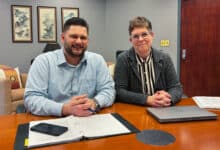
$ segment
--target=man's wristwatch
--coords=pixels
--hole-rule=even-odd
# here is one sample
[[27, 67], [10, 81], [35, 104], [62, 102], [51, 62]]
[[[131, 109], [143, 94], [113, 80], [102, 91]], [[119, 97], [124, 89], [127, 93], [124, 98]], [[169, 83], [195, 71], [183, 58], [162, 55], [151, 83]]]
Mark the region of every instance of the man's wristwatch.
[[100, 105], [96, 99], [93, 99], [93, 100], [95, 103], [95, 112], [99, 112], [101, 109]]

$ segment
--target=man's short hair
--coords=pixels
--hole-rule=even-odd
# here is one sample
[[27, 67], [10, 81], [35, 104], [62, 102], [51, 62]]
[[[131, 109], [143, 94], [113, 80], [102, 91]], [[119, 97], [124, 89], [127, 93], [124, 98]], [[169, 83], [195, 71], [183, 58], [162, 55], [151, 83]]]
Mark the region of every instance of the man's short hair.
[[130, 19], [129, 26], [129, 30], [128, 28], [129, 32], [129, 35], [131, 35], [131, 32], [135, 29], [133, 28], [140, 27], [145, 27], [150, 31], [152, 31], [152, 26], [150, 20], [149, 20], [146, 18], [142, 16], [137, 16], [139, 17], [136, 17], [131, 20]]
[[63, 30], [63, 32], [67, 31], [70, 27], [72, 25], [78, 25], [86, 28], [87, 29], [87, 33], [89, 33], [89, 26], [86, 21], [87, 20], [85, 20], [82, 18], [77, 17], [73, 17], [69, 19], [65, 22]]

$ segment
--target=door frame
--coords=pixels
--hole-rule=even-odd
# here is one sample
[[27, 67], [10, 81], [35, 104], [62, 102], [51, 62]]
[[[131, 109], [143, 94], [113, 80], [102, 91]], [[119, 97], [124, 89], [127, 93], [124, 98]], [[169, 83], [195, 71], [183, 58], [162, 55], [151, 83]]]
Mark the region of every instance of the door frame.
[[181, 65], [180, 67], [180, 61], [181, 57], [180, 59], [181, 43], [180, 45], [181, 41], [181, 0], [178, 0], [178, 6], [177, 10], [178, 8], [177, 12], [178, 10], [178, 16], [177, 14], [178, 19], [176, 20], [178, 20], [177, 25], [177, 74], [179, 81], [180, 79], [180, 73], [181, 67], [180, 69]]

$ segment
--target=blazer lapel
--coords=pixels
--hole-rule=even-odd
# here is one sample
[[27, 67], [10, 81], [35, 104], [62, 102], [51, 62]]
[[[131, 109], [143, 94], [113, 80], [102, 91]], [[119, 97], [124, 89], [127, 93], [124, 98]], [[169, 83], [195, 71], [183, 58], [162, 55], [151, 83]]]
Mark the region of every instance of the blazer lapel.
[[160, 55], [159, 56], [157, 52], [153, 50], [153, 47], [152, 49], [154, 64], [155, 78], [155, 85], [158, 85], [156, 84], [159, 78], [162, 71], [162, 65]]
[[135, 56], [135, 52], [133, 48], [132, 47], [129, 51], [129, 62], [132, 69], [132, 70], [139, 80], [140, 82], [141, 80], [140, 75], [137, 68], [137, 64]]
[[161, 71], [162, 67], [162, 64], [161, 64], [157, 62], [154, 63], [155, 79], [155, 84], [156, 84], [160, 76]]

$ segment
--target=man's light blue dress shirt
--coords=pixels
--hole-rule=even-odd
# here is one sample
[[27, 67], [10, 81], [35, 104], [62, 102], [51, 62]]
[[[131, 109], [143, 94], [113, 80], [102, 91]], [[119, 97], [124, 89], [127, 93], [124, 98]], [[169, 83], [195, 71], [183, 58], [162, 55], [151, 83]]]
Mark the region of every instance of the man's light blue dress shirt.
[[94, 98], [97, 100], [101, 107], [107, 107], [113, 104], [115, 97], [115, 93], [114, 82], [107, 67], [106, 63], [104, 59], [101, 55], [94, 53], [86, 51], [83, 58], [77, 66], [71, 65], [67, 63], [64, 55], [63, 48], [55, 51], [42, 54], [37, 57], [31, 67], [29, 72], [26, 86], [25, 91], [25, 106], [28, 110], [34, 114], [39, 115], [49, 115], [62, 116], [62, 108], [63, 104], [69, 100], [74, 96], [83, 94], [87, 94], [89, 98]]

